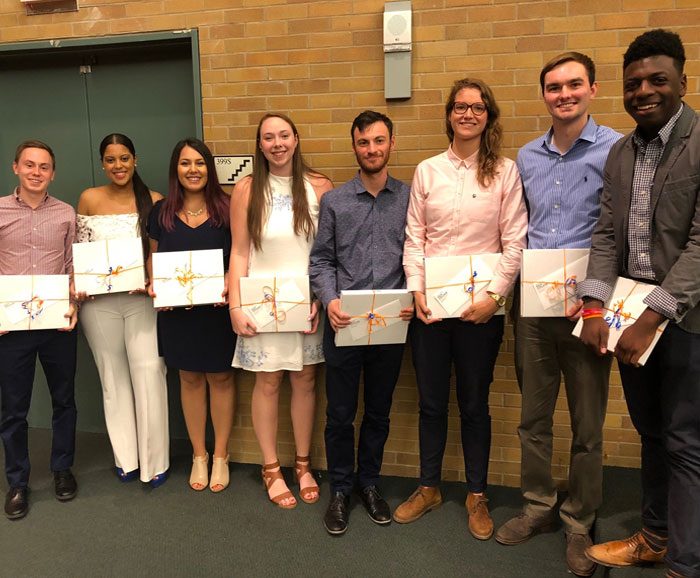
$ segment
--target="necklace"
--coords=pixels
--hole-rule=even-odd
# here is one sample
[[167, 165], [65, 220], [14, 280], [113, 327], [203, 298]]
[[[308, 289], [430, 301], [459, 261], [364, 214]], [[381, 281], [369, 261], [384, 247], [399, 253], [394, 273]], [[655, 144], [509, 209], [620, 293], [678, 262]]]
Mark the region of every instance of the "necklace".
[[204, 206], [202, 206], [199, 210], [195, 211], [191, 211], [188, 209], [186, 209], [186, 213], [190, 216], [196, 217], [203, 213], [204, 209]]

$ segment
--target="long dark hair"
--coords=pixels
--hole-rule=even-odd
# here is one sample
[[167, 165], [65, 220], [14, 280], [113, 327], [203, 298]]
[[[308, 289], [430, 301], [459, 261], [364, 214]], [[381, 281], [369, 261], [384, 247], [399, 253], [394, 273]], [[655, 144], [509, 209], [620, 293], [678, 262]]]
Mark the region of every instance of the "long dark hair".
[[455, 103], [457, 93], [464, 88], [472, 88], [480, 91], [484, 103], [487, 109], [487, 121], [485, 130], [481, 136], [478, 157], [477, 179], [479, 184], [484, 187], [488, 186], [498, 173], [497, 169], [501, 159], [501, 151], [503, 135], [503, 130], [500, 121], [500, 111], [492, 91], [484, 81], [474, 78], [466, 78], [455, 81], [446, 105], [446, 133], [451, 143], [454, 138], [454, 132], [450, 121], [450, 117]]
[[162, 205], [159, 217], [162, 225], [169, 231], [174, 231], [175, 215], [182, 210], [184, 203], [184, 192], [178, 177], [178, 165], [181, 152], [186, 147], [190, 147], [200, 154], [205, 162], [207, 173], [207, 182], [204, 189], [204, 195], [208, 216], [208, 221], [214, 226], [218, 228], [229, 226], [229, 196], [223, 191], [218, 180], [213, 156], [206, 144], [200, 140], [193, 137], [189, 137], [175, 144], [171, 157], [169, 168], [169, 184], [168, 195]]
[[298, 131], [291, 119], [282, 113], [267, 113], [261, 119], [257, 129], [255, 153], [247, 218], [247, 223], [252, 243], [257, 250], [261, 249], [263, 230], [272, 202], [272, 197], [268, 182], [269, 170], [269, 164], [260, 147], [261, 139], [261, 127], [264, 121], [270, 118], [280, 118], [290, 126], [294, 135], [297, 139], [297, 145], [293, 154], [292, 163], [292, 206], [294, 231], [297, 236], [304, 234], [308, 240], [315, 234], [315, 229], [310, 213], [304, 178], [308, 174], [321, 174], [314, 171], [305, 163], [301, 154]]
[[[138, 216], [138, 225], [144, 253], [144, 257], [148, 257], [150, 249], [147, 230], [148, 221], [153, 205], [149, 187], [143, 181], [134, 167], [132, 182]], [[135, 147], [131, 139], [125, 135], [118, 133], [113, 133], [106, 136], [101, 142], [99, 146], [100, 159], [103, 160], [106, 149], [109, 145], [121, 145], [127, 148], [134, 158], [136, 157]]]

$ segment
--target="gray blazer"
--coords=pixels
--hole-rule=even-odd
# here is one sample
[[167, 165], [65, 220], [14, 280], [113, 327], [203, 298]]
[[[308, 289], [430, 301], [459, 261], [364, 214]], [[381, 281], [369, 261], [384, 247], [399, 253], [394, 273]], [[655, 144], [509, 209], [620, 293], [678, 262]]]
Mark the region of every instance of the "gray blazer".
[[[656, 278], [663, 289], [676, 298], [678, 307], [674, 320], [683, 330], [700, 334], [700, 121], [696, 112], [686, 104], [671, 134], [656, 172], [651, 193], [651, 262]], [[604, 187], [601, 199], [601, 214], [593, 234], [587, 278], [601, 280], [613, 287], [617, 276], [629, 276], [627, 270], [629, 251], [627, 242], [629, 213], [635, 156], [631, 133], [618, 141], [612, 148], [607, 160], [604, 172]]]

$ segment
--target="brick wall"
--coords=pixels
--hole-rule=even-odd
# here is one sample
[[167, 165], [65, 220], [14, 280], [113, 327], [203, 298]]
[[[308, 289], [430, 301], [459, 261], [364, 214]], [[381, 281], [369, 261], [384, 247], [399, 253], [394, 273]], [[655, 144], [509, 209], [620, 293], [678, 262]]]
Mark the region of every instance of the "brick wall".
[[[564, 50], [580, 50], [592, 56], [598, 67], [599, 94], [590, 107], [597, 121], [626, 133], [633, 126], [620, 101], [621, 57], [630, 40], [650, 27], [665, 27], [678, 31], [686, 44], [689, 104], [700, 110], [700, 2], [696, 0], [547, 0], [524, 2], [505, 0], [413, 0], [413, 91], [411, 100], [387, 103], [383, 98], [382, 0], [130, 0], [81, 0], [80, 12], [27, 17], [18, 0], [0, 0], [0, 43], [10, 43], [43, 39], [99, 36], [192, 28], [199, 28], [205, 137], [216, 153], [252, 153], [255, 128], [262, 113], [270, 111], [288, 112], [300, 128], [302, 148], [310, 164], [340, 183], [353, 175], [355, 166], [348, 135], [350, 122], [359, 111], [371, 107], [388, 113], [396, 123], [397, 142], [391, 165], [393, 175], [410, 182], [416, 163], [445, 149], [443, 103], [453, 80], [468, 75], [481, 77], [492, 86], [504, 116], [506, 154], [514, 159], [518, 147], [550, 128], [538, 90], [539, 69], [550, 57]], [[520, 449], [516, 433], [520, 401], [514, 374], [512, 329], [508, 326], [491, 391], [493, 430], [490, 483], [518, 485]], [[417, 398], [414, 378], [408, 353], [395, 396], [390, 439], [386, 448], [384, 474], [414, 476], [418, 475]], [[605, 464], [639, 467], [639, 442], [628, 417], [617, 371], [613, 373], [605, 432]], [[250, 420], [251, 375], [240, 373], [238, 379], [236, 423], [230, 446], [233, 459], [248, 462], [260, 460]], [[554, 474], [559, 480], [566, 479], [570, 438], [566, 401], [560, 398], [555, 416]], [[460, 445], [458, 412], [453, 397], [444, 475], [445, 479], [464, 479]], [[293, 455], [288, 382], [281, 400], [280, 445], [282, 461], [289, 463]], [[316, 466], [324, 467], [323, 436], [324, 410], [323, 373], [321, 369], [313, 453]]]

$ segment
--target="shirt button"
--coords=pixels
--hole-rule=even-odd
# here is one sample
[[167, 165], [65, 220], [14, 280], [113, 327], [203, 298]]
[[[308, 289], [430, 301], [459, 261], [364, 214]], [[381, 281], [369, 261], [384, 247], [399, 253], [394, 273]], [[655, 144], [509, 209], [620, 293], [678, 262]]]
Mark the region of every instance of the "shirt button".
[[646, 253], [640, 253], [640, 257], [645, 257], [647, 256]]
[[31, 266], [34, 268], [36, 268], [36, 264], [35, 264]]
[[554, 182], [556, 183], [554, 184], [560, 185], [560, 181], [558, 180]]
[[559, 205], [557, 204], [555, 204], [554, 207], [555, 209], [559, 209]]
[[644, 195], [648, 194], [648, 191], [646, 190], [644, 190], [640, 192]]
[[551, 232], [556, 232], [556, 230], [557, 229], [553, 228], [552, 227]]
[[644, 227], [644, 223], [642, 222], [638, 222], [638, 227]]

